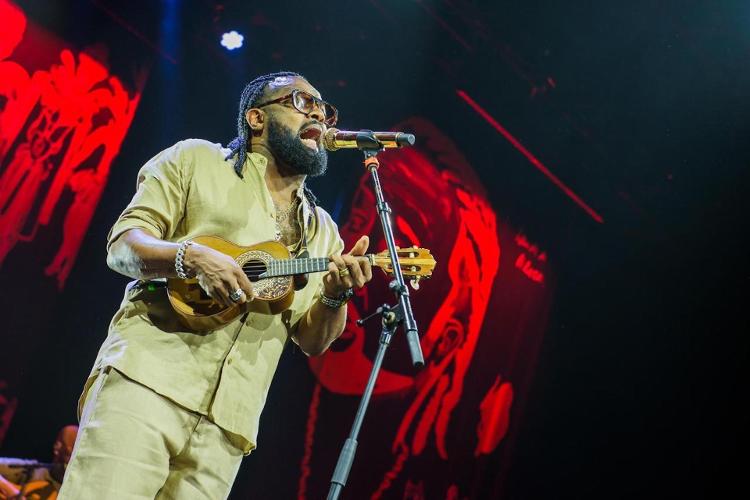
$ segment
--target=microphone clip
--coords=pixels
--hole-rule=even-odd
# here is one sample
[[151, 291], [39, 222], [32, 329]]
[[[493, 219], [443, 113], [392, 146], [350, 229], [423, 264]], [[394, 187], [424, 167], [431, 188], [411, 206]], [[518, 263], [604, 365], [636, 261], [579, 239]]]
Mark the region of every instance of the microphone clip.
[[364, 152], [366, 156], [371, 156], [366, 153], [372, 152], [373, 155], [385, 150], [385, 145], [380, 141], [377, 138], [374, 131], [365, 129], [357, 132], [356, 137], [357, 147]]

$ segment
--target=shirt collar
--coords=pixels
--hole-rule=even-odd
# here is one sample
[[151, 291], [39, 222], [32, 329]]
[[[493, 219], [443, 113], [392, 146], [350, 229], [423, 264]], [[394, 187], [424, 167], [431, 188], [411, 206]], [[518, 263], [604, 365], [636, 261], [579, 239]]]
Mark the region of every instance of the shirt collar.
[[245, 164], [243, 168], [245, 172], [253, 168], [257, 171], [261, 178], [264, 178], [266, 170], [267, 164], [267, 158], [259, 153], [251, 152], [247, 155]]
[[[247, 155], [246, 163], [243, 170], [246, 172], [254, 167], [254, 170], [258, 173], [259, 179], [265, 182], [265, 174], [268, 161], [266, 157], [259, 153], [251, 152]], [[296, 197], [304, 202], [306, 198], [304, 194], [304, 182], [296, 189]]]
[[[265, 174], [268, 161], [266, 157], [259, 153], [250, 152], [247, 157], [243, 172], [246, 174], [251, 171], [251, 182], [256, 182], [263, 186], [264, 191], [267, 193], [268, 203], [267, 210], [272, 211], [273, 205], [265, 183]], [[296, 197], [300, 200], [302, 209], [302, 218], [303, 230], [307, 233], [312, 214], [312, 209], [304, 192], [304, 181], [296, 191]]]

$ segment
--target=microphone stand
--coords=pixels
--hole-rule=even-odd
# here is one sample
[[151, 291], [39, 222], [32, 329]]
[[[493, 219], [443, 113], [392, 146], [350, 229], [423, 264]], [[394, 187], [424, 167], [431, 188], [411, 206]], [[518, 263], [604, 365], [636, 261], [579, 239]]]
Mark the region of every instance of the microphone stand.
[[357, 321], [359, 325], [379, 314], [381, 315], [382, 329], [378, 348], [370, 375], [363, 394], [349, 435], [342, 448], [333, 474], [327, 500], [337, 500], [347, 480], [356, 452], [358, 435], [387, 349], [398, 324], [404, 323], [407, 341], [414, 366], [418, 368], [424, 366], [424, 360], [420, 345], [418, 331], [410, 302], [409, 295], [399, 263], [390, 216], [391, 210], [384, 198], [377, 171], [380, 165], [376, 155], [385, 148], [375, 137], [372, 131], [363, 130], [357, 133], [357, 147], [364, 152], [364, 164], [371, 175], [376, 196], [376, 205], [392, 264], [395, 278], [388, 286], [396, 296], [397, 304], [392, 307], [387, 304], [382, 305], [372, 314]]

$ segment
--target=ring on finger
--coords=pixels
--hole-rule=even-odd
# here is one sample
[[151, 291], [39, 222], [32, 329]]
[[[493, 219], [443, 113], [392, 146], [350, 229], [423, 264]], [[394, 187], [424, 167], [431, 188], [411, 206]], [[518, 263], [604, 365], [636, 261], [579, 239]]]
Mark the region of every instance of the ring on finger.
[[346, 267], [342, 267], [344, 268], [339, 268], [338, 273], [339, 277], [341, 278], [345, 278], [345, 277], [350, 275], [350, 272], [348, 268]]
[[244, 293], [244, 291], [240, 288], [229, 294], [229, 298], [234, 302], [236, 302], [240, 300]]

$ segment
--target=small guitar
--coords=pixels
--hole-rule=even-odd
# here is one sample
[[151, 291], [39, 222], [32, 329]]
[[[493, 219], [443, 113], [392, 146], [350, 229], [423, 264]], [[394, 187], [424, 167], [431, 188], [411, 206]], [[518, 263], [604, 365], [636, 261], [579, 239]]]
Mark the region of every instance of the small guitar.
[[[309, 273], [324, 272], [328, 270], [329, 258], [292, 258], [287, 248], [274, 240], [247, 247], [239, 246], [217, 236], [202, 236], [192, 239], [197, 243], [207, 246], [232, 257], [243, 270], [253, 285], [255, 299], [243, 305], [226, 306], [211, 299], [199, 285], [197, 279], [167, 279], [167, 291], [170, 303], [183, 324], [192, 330], [201, 332], [215, 329], [228, 323], [246, 312], [277, 314], [291, 306], [294, 298], [294, 276]], [[397, 249], [401, 271], [406, 278], [410, 279], [415, 287], [419, 281], [430, 277], [437, 262], [428, 250], [416, 247]], [[393, 267], [388, 251], [359, 257], [368, 260], [372, 266], [380, 267], [387, 274], [393, 274]]]

